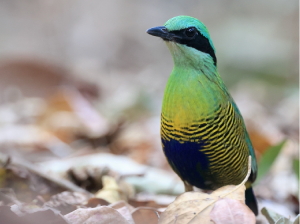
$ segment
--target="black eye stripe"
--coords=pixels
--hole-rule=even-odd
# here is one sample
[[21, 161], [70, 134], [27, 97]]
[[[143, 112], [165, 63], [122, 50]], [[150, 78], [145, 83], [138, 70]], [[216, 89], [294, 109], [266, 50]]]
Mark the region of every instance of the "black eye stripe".
[[[185, 29], [174, 31], [169, 32], [173, 34], [174, 34], [175, 38], [172, 40], [178, 43], [183, 44], [187, 46], [192, 47], [202, 52], [209, 54], [212, 58], [216, 67], [217, 63], [217, 60], [215, 54], [215, 52], [210, 43], [208, 39], [201, 34], [197, 29], [193, 27], [190, 27]], [[194, 35], [190, 37], [187, 35], [188, 29], [190, 29], [193, 28], [195, 29], [195, 35]]]

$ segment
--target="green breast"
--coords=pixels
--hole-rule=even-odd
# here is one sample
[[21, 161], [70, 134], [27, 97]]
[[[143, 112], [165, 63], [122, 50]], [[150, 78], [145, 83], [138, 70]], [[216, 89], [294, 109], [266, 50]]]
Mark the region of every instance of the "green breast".
[[208, 79], [203, 75], [203, 78], [199, 72], [193, 70], [187, 71], [183, 69], [175, 69], [172, 73], [169, 79], [166, 87], [163, 101], [162, 112], [168, 120], [172, 120], [173, 124], [177, 127], [183, 126], [190, 125], [200, 120], [205, 119], [214, 115], [219, 108], [228, 101], [228, 96], [216, 85], [212, 85]]
[[[237, 184], [241, 182], [247, 173], [247, 163], [249, 154], [243, 121], [238, 111], [235, 110], [235, 106], [229, 94], [225, 90], [204, 77], [199, 77], [199, 73], [193, 74], [193, 70], [188, 74], [180, 75], [180, 69], [172, 72], [166, 88], [163, 102], [161, 128], [161, 134], [163, 145], [170, 155], [170, 152], [174, 161], [169, 161], [174, 170], [179, 174], [187, 173], [186, 168], [182, 167], [184, 156], [177, 161], [176, 153], [181, 154], [180, 148], [180, 144], [184, 145], [187, 142], [192, 142], [199, 143], [199, 148], [197, 150], [204, 154], [208, 159], [209, 169], [205, 170], [198, 170], [199, 175], [209, 183], [213, 184], [213, 188], [229, 184]], [[168, 143], [174, 140], [181, 143], [175, 147]], [[183, 147], [182, 150], [190, 150]], [[198, 169], [197, 167], [190, 169]], [[194, 170], [188, 172], [194, 172]]]

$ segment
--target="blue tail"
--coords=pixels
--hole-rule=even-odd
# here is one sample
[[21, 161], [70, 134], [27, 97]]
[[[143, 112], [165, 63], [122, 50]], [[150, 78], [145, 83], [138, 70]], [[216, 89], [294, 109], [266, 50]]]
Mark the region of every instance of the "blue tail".
[[246, 201], [246, 205], [251, 209], [256, 216], [258, 215], [258, 209], [256, 197], [254, 195], [252, 187], [251, 187], [247, 189], [246, 188], [245, 195]]

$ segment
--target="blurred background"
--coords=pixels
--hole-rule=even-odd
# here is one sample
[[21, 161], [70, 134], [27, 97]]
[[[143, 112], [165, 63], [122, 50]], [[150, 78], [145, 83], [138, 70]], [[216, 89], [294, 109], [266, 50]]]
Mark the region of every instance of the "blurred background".
[[[115, 0], [105, 1], [85, 0], [44, 1], [38, 0], [29, 1], [1, 0], [0, 5], [0, 148], [2, 163], [8, 163], [5, 156], [9, 155], [12, 161], [23, 160], [38, 167], [44, 172], [67, 177], [78, 185], [94, 193], [102, 187], [91, 181], [87, 183], [86, 167], [107, 168], [122, 176], [133, 176], [126, 179], [134, 188], [135, 193], [129, 194], [131, 198], [139, 196], [138, 192], [147, 192], [155, 195], [160, 194], [176, 195], [183, 192], [183, 186], [167, 164], [160, 147], [160, 113], [164, 89], [173, 65], [172, 59], [164, 42], [145, 33], [148, 28], [162, 25], [169, 19], [178, 15], [188, 15], [200, 19], [208, 28], [216, 50], [219, 73], [235, 99], [243, 115], [259, 160], [271, 146], [275, 146], [275, 150], [254, 189], [259, 199], [260, 207], [266, 206], [287, 217], [293, 217], [298, 213], [299, 151], [299, 6], [297, 0], [240, 1], [236, 0], [194, 1], [163, 0], [143, 1], [121, 1]], [[40, 190], [37, 183], [33, 194], [31, 178], [27, 182], [30, 194], [22, 200], [30, 200], [37, 195], [52, 195], [45, 185]], [[24, 186], [10, 185], [6, 168], [1, 187], [10, 187], [24, 196]], [[145, 175], [146, 171], [153, 170], [155, 178]], [[18, 178], [22, 172], [11, 169]], [[98, 176], [92, 172], [92, 179]], [[135, 177], [142, 173], [145, 177]]]

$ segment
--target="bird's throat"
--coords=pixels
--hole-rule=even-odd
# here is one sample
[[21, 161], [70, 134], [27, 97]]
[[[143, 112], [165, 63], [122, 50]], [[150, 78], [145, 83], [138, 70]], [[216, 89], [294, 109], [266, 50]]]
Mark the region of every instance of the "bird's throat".
[[190, 124], [211, 114], [219, 108], [221, 102], [224, 102], [225, 95], [220, 92], [219, 85], [213, 82], [200, 70], [195, 69], [190, 67], [189, 70], [187, 67], [179, 66], [175, 66], [169, 78], [165, 91], [163, 102], [162, 113], [167, 119], [172, 121], [174, 125], [185, 126], [186, 124]]

